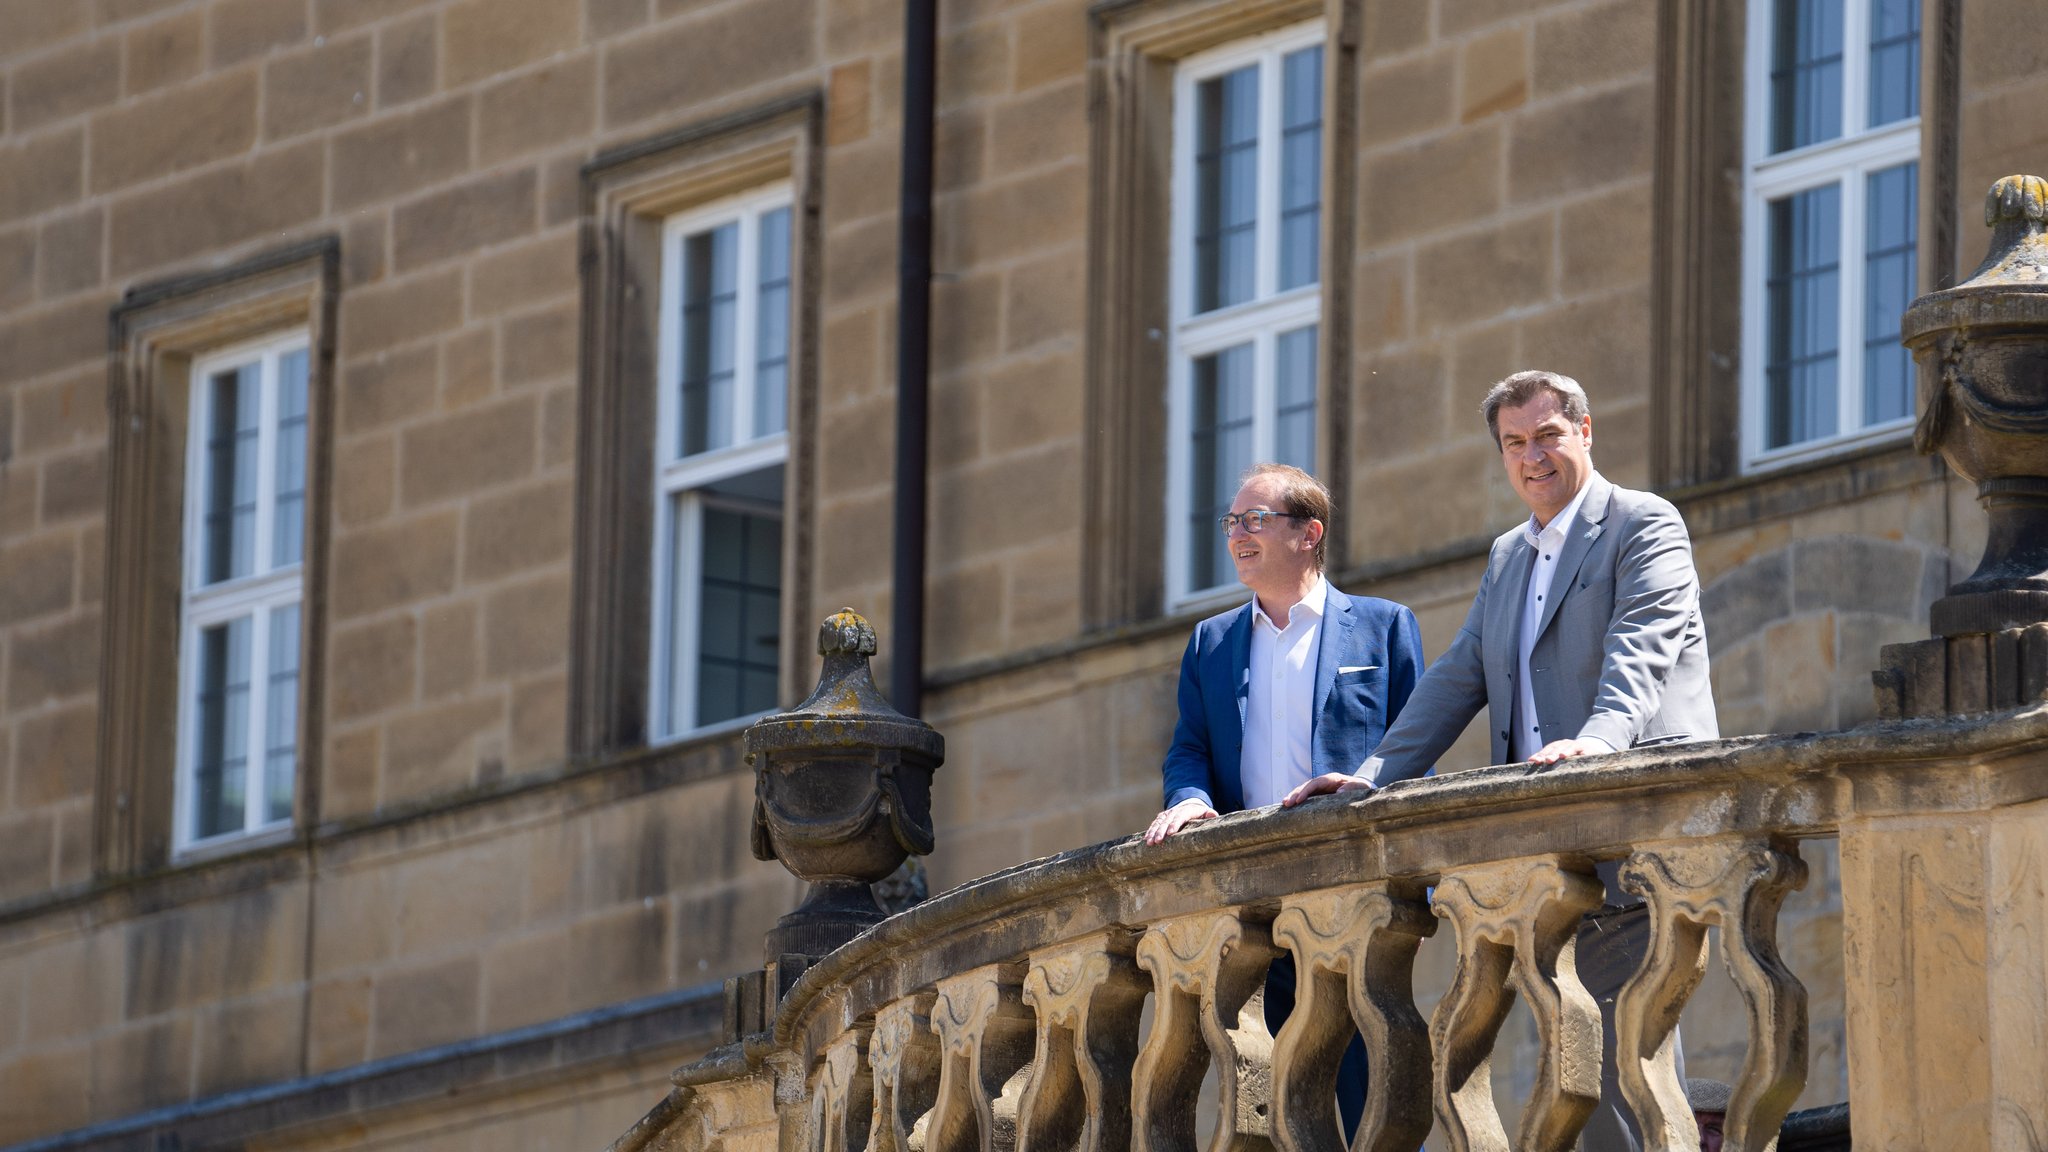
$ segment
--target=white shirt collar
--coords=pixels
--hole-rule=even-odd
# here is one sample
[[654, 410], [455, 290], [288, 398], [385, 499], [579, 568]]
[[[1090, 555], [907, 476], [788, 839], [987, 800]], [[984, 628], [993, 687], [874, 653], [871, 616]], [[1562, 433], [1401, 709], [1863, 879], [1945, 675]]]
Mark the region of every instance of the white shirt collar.
[[1591, 486], [1593, 474], [1589, 474], [1587, 479], [1567, 506], [1551, 519], [1548, 525], [1538, 529], [1533, 513], [1523, 527], [1526, 540], [1534, 547], [1540, 547], [1543, 538], [1548, 537], [1555, 540], [1566, 532], [1571, 521], [1577, 517], [1580, 508]]
[[[1295, 612], [1305, 611], [1319, 618], [1324, 614], [1328, 585], [1325, 577], [1319, 572], [1309, 589], [1302, 598], [1289, 612], [1289, 625], [1295, 618]], [[1262, 621], [1281, 631], [1285, 630], [1286, 625], [1275, 624], [1263, 609], [1255, 592], [1251, 600], [1255, 624]]]

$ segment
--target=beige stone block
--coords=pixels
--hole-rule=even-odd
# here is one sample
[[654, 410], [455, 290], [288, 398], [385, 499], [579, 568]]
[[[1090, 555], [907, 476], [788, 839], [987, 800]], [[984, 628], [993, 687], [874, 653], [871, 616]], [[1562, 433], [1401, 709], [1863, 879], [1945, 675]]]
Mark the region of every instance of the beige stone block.
[[475, 683], [478, 660], [478, 609], [473, 601], [463, 600], [430, 607], [423, 613], [421, 627], [421, 694], [423, 699], [432, 700], [465, 690]]
[[313, 0], [314, 28], [323, 35], [331, 35], [358, 27], [385, 21], [434, 4], [437, 0]]
[[[9, 312], [31, 305], [37, 289], [37, 229], [24, 226], [0, 235], [0, 312]], [[5, 424], [0, 422], [0, 435], [8, 432]]]
[[303, 39], [308, 34], [307, 19], [308, 7], [304, 0], [218, 0], [209, 12], [211, 67], [219, 69]]
[[204, 1097], [294, 1078], [300, 1074], [306, 1018], [306, 1001], [298, 991], [286, 994], [238, 1000], [210, 1007], [199, 1014], [194, 1075], [194, 1094]]
[[259, 87], [255, 70], [245, 69], [195, 82], [143, 101], [99, 114], [92, 122], [91, 141], [92, 188], [96, 192], [118, 189], [144, 180], [203, 165], [247, 150], [255, 143]]
[[570, 596], [570, 584], [566, 574], [529, 581], [493, 592], [486, 603], [485, 628], [485, 674], [493, 678], [526, 674], [560, 666], [566, 658]]
[[371, 202], [397, 198], [451, 178], [470, 168], [472, 101], [462, 96], [348, 130], [334, 137], [331, 202], [334, 211], [349, 210]]
[[373, 1060], [466, 1038], [478, 1033], [480, 964], [475, 957], [463, 957], [377, 973], [374, 981], [370, 1054]]
[[13, 629], [8, 647], [7, 710], [16, 711], [39, 707], [93, 692], [98, 685], [100, 621], [99, 613], [90, 611], [44, 627]]
[[272, 141], [332, 126], [370, 112], [372, 40], [366, 35], [343, 41], [333, 41], [307, 50], [273, 58], [264, 66], [263, 137]]
[[441, 501], [529, 475], [535, 468], [536, 406], [531, 397], [516, 397], [414, 425], [403, 433], [399, 490], [407, 508]]
[[1082, 368], [1077, 350], [1059, 350], [1032, 358], [1007, 362], [986, 376], [983, 437], [991, 453], [1006, 453], [1080, 435], [1081, 427], [1082, 393]]
[[61, 41], [67, 37], [82, 33], [87, 29], [88, 10], [84, 4], [51, 5], [42, 0], [0, 0], [0, 44], [6, 45], [6, 54], [26, 53]]
[[335, 617], [341, 619], [408, 605], [453, 590], [456, 574], [458, 517], [452, 510], [413, 517], [396, 523], [337, 533], [335, 545], [335, 575], [332, 589]]
[[367, 976], [351, 976], [315, 983], [310, 990], [307, 1010], [308, 1022], [307, 1073], [315, 1075], [367, 1060], [371, 1005], [372, 980]]
[[431, 14], [382, 26], [376, 31], [377, 54], [376, 98], [379, 109], [387, 109], [431, 95], [437, 88], [439, 46], [438, 23]]
[[[792, 74], [813, 61], [815, 4], [810, 0], [757, 0], [753, 3], [714, 10], [609, 46], [604, 71], [603, 118], [607, 127], [615, 127], [713, 100], [755, 82], [760, 77]], [[736, 59], [749, 62], [743, 70], [721, 65]]]
[[831, 148], [825, 156], [825, 179], [836, 194], [825, 198], [824, 216], [827, 228], [846, 222], [865, 219], [894, 211], [897, 201], [891, 186], [900, 165], [900, 154], [890, 141], [877, 139], [860, 144]]
[[77, 116], [116, 101], [121, 93], [121, 40], [109, 37], [88, 41], [15, 67], [8, 82], [9, 130], [23, 135], [46, 125]]
[[934, 572], [928, 584], [929, 591], [927, 652], [934, 666], [946, 666], [992, 655], [1002, 648], [1004, 624], [1003, 612], [991, 607], [1002, 604], [1005, 588], [1003, 564], [994, 561]]
[[1085, 240], [1086, 204], [1085, 166], [1078, 163], [1060, 166], [998, 184], [986, 185], [945, 202], [939, 213], [938, 258], [947, 266], [963, 268], [977, 262], [1034, 254], [1046, 247]]
[[[669, 984], [670, 909], [668, 903], [657, 901], [623, 907], [577, 920], [571, 934], [573, 978], [569, 987], [570, 1011], [585, 1010], [653, 994]], [[693, 972], [688, 978], [702, 979]]]
[[820, 341], [821, 371], [821, 392], [825, 403], [831, 403], [855, 395], [871, 394], [876, 391], [881, 377], [884, 342], [882, 327], [885, 308], [862, 308], [828, 316], [824, 322]]
[[1080, 508], [1080, 445], [1065, 444], [987, 462], [947, 484], [933, 486], [933, 519], [935, 555], [961, 558], [996, 552], [1059, 534], [1072, 526], [1076, 509]]
[[397, 865], [395, 954], [401, 962], [416, 957], [476, 951], [487, 942], [511, 932], [520, 923], [525, 871], [520, 838], [499, 836], [477, 843], [447, 848]]
[[13, 804], [20, 809], [91, 794], [97, 759], [97, 702], [89, 701], [22, 717], [15, 722]]
[[1548, 217], [1513, 221], [1478, 233], [1463, 235], [1430, 244], [1416, 254], [1416, 321], [1419, 334], [1481, 321], [1550, 296], [1553, 227]]
[[46, 460], [42, 465], [40, 522], [47, 527], [84, 516], [99, 516], [105, 512], [106, 452], [102, 449], [89, 449]]
[[573, 462], [576, 446], [577, 422], [577, 387], [572, 384], [564, 384], [548, 391], [543, 398], [541, 462], [543, 469], [562, 467]]
[[342, 240], [342, 285], [345, 290], [356, 288], [383, 278], [387, 269], [386, 250], [388, 239], [388, 218], [383, 212], [365, 212], [350, 217], [344, 226]]
[[276, 237], [313, 222], [322, 212], [320, 188], [325, 181], [326, 146], [318, 140], [263, 153], [243, 164], [213, 169], [174, 183], [154, 186], [117, 200], [113, 205], [109, 245], [110, 274], [121, 278], [261, 237]]
[[415, 696], [417, 627], [411, 614], [400, 613], [360, 624], [335, 627], [331, 636], [329, 706], [334, 719], [343, 722], [367, 716], [408, 702]]
[[1459, 35], [1496, 23], [1523, 15], [1530, 6], [1523, 0], [1435, 0], [1437, 35], [1447, 37]]
[[441, 408], [450, 411], [485, 401], [496, 392], [496, 334], [489, 325], [469, 328], [441, 344]]
[[1072, 247], [1037, 260], [1012, 267], [1005, 276], [1004, 345], [1005, 352], [1035, 351], [1051, 347], [1079, 346], [1083, 333], [1083, 304], [1086, 298], [1087, 265], [1085, 248]]
[[[53, 298], [97, 287], [100, 283], [104, 249], [105, 214], [101, 208], [96, 207], [43, 224], [37, 235], [34, 284], [44, 298]], [[26, 290], [31, 278], [24, 274], [15, 282]]]
[[941, 27], [938, 48], [939, 58], [947, 63], [936, 79], [940, 106], [957, 105], [1008, 91], [1013, 73], [1012, 22], [1007, 20], [983, 20], [952, 30]]
[[537, 171], [529, 167], [476, 178], [432, 193], [393, 210], [393, 247], [395, 267], [402, 272], [534, 232], [537, 226]]
[[366, 727], [353, 731], [345, 731], [330, 738], [323, 766], [322, 817], [328, 819], [338, 819], [369, 814], [376, 809], [379, 767], [381, 755], [381, 731], [375, 727]]
[[85, 1125], [91, 1117], [88, 1106], [92, 1084], [91, 1046], [80, 1044], [58, 1049], [42, 1049], [0, 1064], [0, 1074], [10, 1086], [9, 1092], [0, 1096], [0, 1140], [7, 1140], [10, 1144]]
[[[1352, 530], [1360, 540], [1372, 540], [1371, 555], [1376, 559], [1408, 555], [1443, 547], [1447, 542], [1482, 533], [1487, 530], [1488, 496], [1483, 479], [1500, 470], [1492, 451], [1463, 447], [1356, 469], [1349, 513]], [[1425, 519], [1407, 513], [1389, 501], [1373, 499], [1372, 494], [1393, 491], [1426, 491], [1431, 493], [1431, 515]], [[1450, 640], [1450, 631], [1425, 646], [1429, 652], [1441, 652]], [[1456, 614], [1461, 621], [1466, 605], [1459, 605]]]
[[1463, 226], [1494, 216], [1499, 210], [1506, 170], [1503, 132], [1498, 125], [1489, 124], [1452, 132], [1409, 148], [1373, 154], [1363, 165], [1362, 243], [1371, 248], [1420, 235]]
[[511, 770], [517, 774], [537, 768], [561, 764], [566, 758], [568, 684], [564, 674], [552, 674], [516, 685], [510, 702], [511, 724]]
[[18, 385], [14, 388], [17, 446], [24, 449], [32, 446], [38, 450], [62, 448], [83, 440], [96, 440], [104, 437], [106, 428], [105, 389], [106, 375], [103, 367], [96, 366], [83, 372], [40, 384]]
[[1362, 12], [1361, 59], [1372, 60], [1403, 53], [1426, 45], [1431, 35], [1431, 5], [1425, 2], [1366, 5]]
[[1530, 112], [1517, 120], [1509, 146], [1509, 170], [1515, 174], [1508, 190], [1511, 202], [1522, 203], [1600, 187], [1649, 174], [1652, 160], [1654, 95], [1651, 84], [1646, 83], [1546, 105]]
[[382, 864], [343, 866], [322, 873], [314, 902], [314, 979], [350, 974], [387, 961], [395, 954], [395, 923], [399, 867]]
[[586, 36], [593, 40], [614, 36], [645, 24], [649, 17], [647, 0], [584, 0]]
[[342, 369], [338, 403], [340, 427], [347, 433], [373, 431], [432, 411], [435, 405], [438, 369], [438, 348], [429, 344], [390, 352], [379, 351], [375, 355], [349, 363]]
[[305, 893], [295, 885], [281, 883], [192, 903], [126, 922], [124, 1015], [131, 1020], [283, 989], [304, 977], [307, 934]]
[[541, 198], [542, 228], [548, 228], [579, 221], [582, 213], [582, 168], [585, 157], [580, 149], [560, 154], [542, 164], [542, 187]]
[[1022, 11], [1016, 21], [1012, 87], [1021, 92], [1048, 83], [1081, 77], [1088, 57], [1089, 16], [1083, 5], [1069, 3], [1042, 5]]
[[[1546, 362], [1524, 356], [1523, 326], [1512, 320], [1481, 328], [1464, 330], [1447, 342], [1446, 377], [1459, 385], [1454, 391], [1464, 395], [1482, 395], [1491, 384], [1531, 364]], [[1461, 424], [1474, 432], [1484, 428], [1483, 420], [1476, 411], [1477, 406], [1453, 402], [1450, 414], [1451, 430], [1456, 431]]]
[[1527, 102], [1530, 83], [1530, 38], [1526, 26], [1512, 26], [1489, 33], [1467, 42], [1462, 49], [1460, 59], [1461, 80], [1459, 105], [1461, 122], [1469, 123], [1516, 108]]
[[1608, 3], [1571, 9], [1540, 17], [1534, 26], [1535, 90], [1540, 97], [1582, 86], [1601, 83], [1653, 70], [1656, 60], [1656, 7], [1627, 0], [1612, 0]]
[[76, 199], [83, 188], [83, 130], [73, 129], [39, 136], [0, 153], [0, 223], [35, 214]]
[[379, 434], [365, 437], [353, 437], [337, 445], [335, 452], [335, 504], [337, 520], [344, 526], [354, 527], [387, 516], [393, 509], [396, 486], [396, 441], [391, 435]]
[[[42, 810], [25, 814], [0, 817], [0, 902], [22, 900], [43, 894], [51, 888], [55, 855], [56, 820], [48, 810]], [[4, 1017], [8, 1009], [0, 1005], [0, 1017]], [[0, 1050], [5, 1050], [4, 1036], [0, 1036]]]
[[151, 15], [181, 2], [181, 0], [96, 0], [94, 7], [98, 24], [103, 27]]
[[1530, 314], [1518, 321], [1522, 367], [1544, 366], [1572, 376], [1584, 386], [1611, 427], [1603, 456], [1603, 467], [1616, 468], [1625, 454], [1644, 451], [1647, 440], [1617, 435], [1623, 428], [1612, 420], [1626, 403], [1648, 399], [1650, 324], [1647, 294], [1639, 287], [1601, 297], [1576, 300], [1557, 308]]
[[378, 352], [456, 327], [462, 319], [462, 292], [459, 270], [450, 270], [369, 287], [345, 296], [342, 307], [342, 335], [345, 346]]
[[204, 9], [195, 8], [166, 16], [128, 32], [123, 39], [126, 93], [132, 95], [148, 91], [187, 79], [200, 73], [204, 59]]
[[595, 127], [597, 56], [589, 52], [487, 87], [478, 96], [478, 162], [489, 165], [509, 157], [586, 137]]
[[840, 0], [822, 7], [825, 28], [824, 41], [827, 52], [836, 55], [855, 55], [864, 52], [895, 50], [901, 47], [901, 6], [886, 0]]
[[508, 389], [534, 383], [550, 383], [574, 377], [578, 365], [581, 313], [578, 303], [572, 301], [507, 319], [501, 327], [500, 378]]
[[836, 152], [842, 146], [866, 138], [869, 131], [869, 108], [873, 98], [871, 61], [864, 57], [835, 66], [830, 73], [828, 84], [826, 138], [828, 147]]
[[569, 553], [574, 490], [571, 480], [564, 478], [480, 497], [466, 511], [463, 533], [463, 579], [465, 583], [486, 582], [567, 559]]
[[388, 729], [380, 806], [418, 802], [431, 796], [471, 786], [479, 778], [493, 778], [502, 771], [504, 700], [496, 696], [459, 701], [434, 708], [418, 710], [392, 723]]
[[1386, 142], [1423, 135], [1451, 126], [1455, 122], [1458, 106], [1457, 69], [1458, 55], [1448, 48], [1367, 67], [1360, 77], [1358, 133], [1360, 146], [1369, 148]]
[[1078, 633], [1080, 626], [1080, 564], [1082, 553], [1078, 532], [1072, 532], [1065, 538], [1006, 559], [1006, 590], [1003, 596], [1006, 620], [1005, 644], [1010, 650], [1052, 642]]
[[576, 47], [580, 33], [580, 15], [576, 5], [558, 0], [464, 0], [445, 9], [442, 66], [445, 82], [450, 88], [466, 85], [527, 62]]
[[967, 275], [934, 284], [931, 303], [932, 327], [931, 353], [934, 370], [940, 373], [955, 372], [974, 361], [993, 355], [1000, 348], [1002, 331], [1003, 281], [999, 273], [990, 272]]
[[883, 483], [892, 475], [891, 460], [895, 407], [892, 401], [878, 399], [864, 403], [833, 408], [828, 423], [831, 433], [823, 437], [819, 449], [820, 478], [824, 492], [845, 492]]
[[483, 1029], [487, 1032], [498, 1032], [569, 1015], [574, 951], [571, 931], [558, 931], [521, 935], [490, 946], [483, 956]]
[[[88, 298], [16, 315], [13, 320], [0, 324], [0, 379], [20, 380], [79, 367], [104, 358], [106, 299]], [[92, 331], [96, 326], [100, 331], [95, 342]]]
[[1604, 292], [1626, 284], [1646, 282], [1649, 278], [1653, 210], [1650, 183], [1642, 182], [1565, 206], [1559, 213], [1560, 291], [1568, 296]]
[[1820, 612], [1775, 622], [1763, 631], [1763, 646], [1768, 655], [1766, 673], [1768, 688], [1763, 699], [1770, 716], [1769, 732], [1825, 731], [1836, 728], [1833, 685], [1836, 667], [1836, 621], [1834, 612]]
[[470, 267], [469, 300], [472, 317], [495, 316], [515, 308], [555, 298], [576, 296], [580, 288], [578, 265], [578, 235], [575, 229], [559, 228], [535, 238], [479, 257]]
[[87, 524], [77, 532], [78, 562], [78, 601], [81, 606], [95, 606], [101, 603], [105, 565], [104, 524]]
[[[871, 491], [856, 495], [821, 499], [819, 514], [818, 570], [845, 588], [886, 580], [891, 566], [887, 534], [877, 526], [889, 524], [893, 498], [889, 490]], [[831, 588], [821, 588], [819, 602], [846, 602], [846, 596], [833, 594]], [[881, 605], [862, 603], [863, 614], [876, 623], [876, 612], [865, 609]]]
[[893, 288], [896, 221], [892, 218], [878, 218], [831, 230], [826, 237], [826, 248], [832, 254], [823, 271], [825, 304], [829, 306], [877, 298]]
[[1409, 335], [1412, 290], [1410, 273], [1411, 257], [1404, 251], [1388, 255], [1361, 258], [1354, 276], [1356, 321], [1353, 330], [1356, 352], [1365, 353], [1405, 340]]

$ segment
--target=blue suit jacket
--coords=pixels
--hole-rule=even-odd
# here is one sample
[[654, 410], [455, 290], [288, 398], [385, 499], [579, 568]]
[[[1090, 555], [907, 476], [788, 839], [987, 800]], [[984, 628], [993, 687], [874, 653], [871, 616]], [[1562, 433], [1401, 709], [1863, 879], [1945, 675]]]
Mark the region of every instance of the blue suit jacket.
[[[1318, 643], [1312, 741], [1314, 772], [1354, 772], [1375, 748], [1410, 696], [1424, 663], [1417, 619], [1406, 606], [1378, 598], [1349, 596], [1330, 586]], [[1197, 797], [1221, 814], [1244, 808], [1239, 768], [1248, 689], [1252, 610], [1249, 600], [1245, 605], [1199, 622], [1182, 659], [1178, 693], [1179, 719], [1163, 768], [1166, 807]], [[1338, 677], [1339, 668], [1364, 668]]]

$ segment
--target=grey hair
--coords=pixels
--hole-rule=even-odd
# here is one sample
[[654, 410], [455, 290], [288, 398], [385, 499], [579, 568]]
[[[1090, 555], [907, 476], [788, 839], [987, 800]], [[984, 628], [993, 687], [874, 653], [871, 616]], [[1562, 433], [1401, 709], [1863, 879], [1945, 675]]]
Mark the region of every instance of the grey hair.
[[1528, 402], [1541, 392], [1548, 391], [1559, 397], [1564, 416], [1575, 424], [1590, 416], [1590, 403], [1583, 388], [1571, 377], [1543, 370], [1525, 370], [1512, 374], [1493, 385], [1484, 398], [1481, 409], [1490, 433], [1499, 445], [1498, 414], [1502, 407], [1518, 407]]

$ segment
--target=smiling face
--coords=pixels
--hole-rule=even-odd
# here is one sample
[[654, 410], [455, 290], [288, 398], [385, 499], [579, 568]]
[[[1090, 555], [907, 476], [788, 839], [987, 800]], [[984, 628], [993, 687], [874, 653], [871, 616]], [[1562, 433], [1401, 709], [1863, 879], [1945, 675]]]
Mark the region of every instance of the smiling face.
[[1569, 504], [1592, 473], [1590, 415], [1575, 422], [1565, 415], [1559, 395], [1545, 390], [1518, 407], [1502, 407], [1497, 414], [1497, 428], [1502, 460], [1512, 486], [1540, 525], [1545, 525]]
[[[1282, 517], [1270, 520], [1259, 534], [1247, 531], [1241, 523], [1228, 533], [1228, 548], [1241, 582], [1263, 597], [1284, 599], [1288, 603], [1313, 582], [1315, 545], [1324, 530], [1321, 522], [1312, 519], [1292, 520]], [[1289, 512], [1283, 479], [1272, 474], [1252, 476], [1239, 490], [1230, 509], [1237, 514], [1260, 508], [1276, 512]]]

